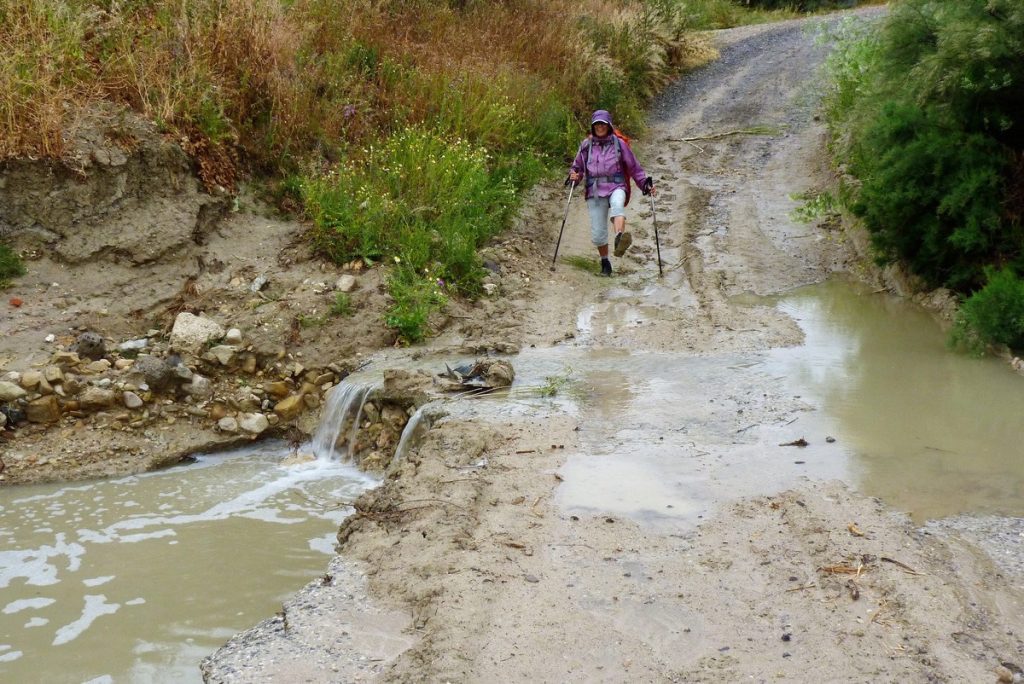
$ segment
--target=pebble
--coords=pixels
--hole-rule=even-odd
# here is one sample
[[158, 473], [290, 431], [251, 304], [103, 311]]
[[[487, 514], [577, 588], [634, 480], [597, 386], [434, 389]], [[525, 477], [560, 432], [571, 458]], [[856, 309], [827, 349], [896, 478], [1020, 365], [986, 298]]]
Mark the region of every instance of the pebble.
[[47, 343], [52, 343], [56, 340], [56, 336], [52, 333], [47, 335], [43, 340]]
[[130, 409], [142, 408], [144, 402], [138, 395], [130, 391], [123, 392], [123, 401], [125, 406]]

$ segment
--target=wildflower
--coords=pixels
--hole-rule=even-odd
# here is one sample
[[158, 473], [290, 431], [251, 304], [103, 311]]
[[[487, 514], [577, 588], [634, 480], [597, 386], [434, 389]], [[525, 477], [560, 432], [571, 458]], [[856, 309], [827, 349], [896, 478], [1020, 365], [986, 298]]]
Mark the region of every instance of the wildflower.
[[396, 264], [400, 264], [401, 262], [401, 258], [398, 256], [394, 256], [394, 261]]

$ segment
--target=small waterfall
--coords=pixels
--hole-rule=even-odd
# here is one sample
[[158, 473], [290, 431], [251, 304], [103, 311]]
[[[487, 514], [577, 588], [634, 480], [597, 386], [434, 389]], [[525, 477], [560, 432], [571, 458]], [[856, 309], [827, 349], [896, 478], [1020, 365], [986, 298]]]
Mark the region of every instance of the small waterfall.
[[[354, 441], [365, 404], [369, 395], [376, 385], [367, 383], [363, 384], [351, 382], [344, 380], [330, 392], [320, 423], [312, 440], [311, 447], [314, 454], [318, 459], [337, 460], [346, 456], [349, 448]], [[339, 452], [337, 445], [350, 419], [351, 421], [350, 433], [343, 444], [343, 452]]]
[[[397, 447], [391, 461], [392, 465], [398, 462], [404, 455], [408, 445], [418, 427], [425, 417], [424, 409], [431, 404], [426, 404], [416, 410], [407, 422], [403, 430]], [[429, 417], [427, 420], [429, 429]]]

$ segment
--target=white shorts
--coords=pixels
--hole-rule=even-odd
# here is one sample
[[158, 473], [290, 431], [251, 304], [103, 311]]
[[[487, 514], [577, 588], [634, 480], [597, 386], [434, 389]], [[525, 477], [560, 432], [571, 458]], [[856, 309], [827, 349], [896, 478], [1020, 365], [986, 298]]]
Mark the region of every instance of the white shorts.
[[619, 188], [614, 190], [609, 197], [593, 197], [587, 200], [588, 209], [591, 223], [591, 238], [594, 245], [600, 247], [608, 244], [608, 229], [610, 220], [620, 216], [625, 216], [625, 189]]

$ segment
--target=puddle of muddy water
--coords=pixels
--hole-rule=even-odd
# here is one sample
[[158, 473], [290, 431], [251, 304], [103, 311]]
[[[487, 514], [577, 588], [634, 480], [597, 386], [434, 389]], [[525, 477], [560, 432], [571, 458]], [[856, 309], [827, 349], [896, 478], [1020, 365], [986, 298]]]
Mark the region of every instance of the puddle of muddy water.
[[278, 610], [283, 600], [323, 570], [333, 550], [335, 532], [346, 511], [331, 504], [353, 499], [373, 482], [350, 466], [323, 461], [287, 468], [278, 465], [287, 446], [269, 443], [247, 450], [203, 457], [193, 466], [114, 480], [0, 490], [0, 653], [0, 680], [14, 682], [193, 682], [200, 681], [198, 662], [234, 634]]
[[[807, 337], [801, 346], [754, 353], [701, 356], [573, 347], [523, 351], [516, 365], [522, 382], [541, 382], [535, 367], [552, 374], [552, 361], [572, 368], [580, 407], [581, 448], [562, 468], [561, 504], [572, 512], [625, 514], [654, 526], [689, 527], [718, 504], [736, 498], [779, 491], [805, 478], [839, 478], [921, 521], [963, 513], [1024, 514], [1024, 459], [1020, 459], [1020, 410], [1024, 381], [999, 360], [972, 358], [947, 351], [944, 332], [930, 314], [901, 299], [873, 293], [856, 284], [833, 282], [803, 289], [774, 300], [752, 298], [750, 305], [773, 304], [799, 322]], [[611, 291], [600, 309], [603, 324], [629, 325], [628, 317], [668, 315], [685, 302], [676, 301], [659, 313], [659, 304]], [[802, 439], [806, 447], [781, 446]], [[584, 311], [585, 325], [598, 323]]]
[[780, 300], [779, 307], [796, 319], [807, 334], [803, 346], [774, 353], [770, 368], [817, 402], [840, 431], [836, 435], [851, 452], [852, 483], [862, 492], [879, 497], [896, 508], [909, 512], [917, 522], [964, 513], [982, 513], [1018, 516], [1024, 514], [1024, 455], [1022, 443], [1024, 379], [994, 357], [978, 359], [946, 350], [944, 333], [930, 314], [899, 298], [869, 292], [865, 287], [836, 282], [799, 291]]

